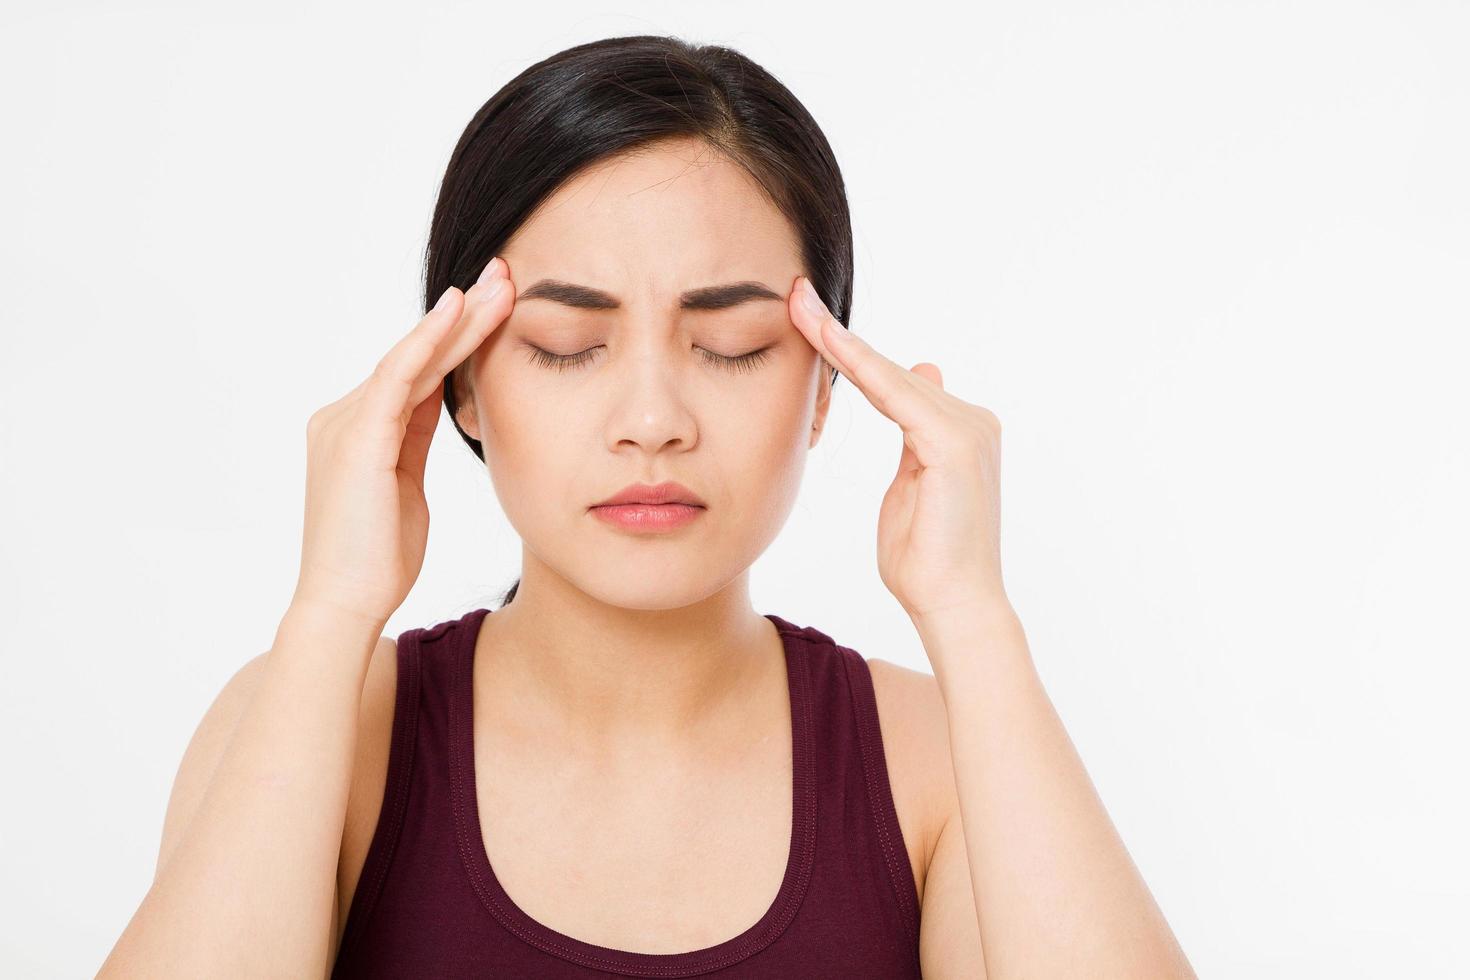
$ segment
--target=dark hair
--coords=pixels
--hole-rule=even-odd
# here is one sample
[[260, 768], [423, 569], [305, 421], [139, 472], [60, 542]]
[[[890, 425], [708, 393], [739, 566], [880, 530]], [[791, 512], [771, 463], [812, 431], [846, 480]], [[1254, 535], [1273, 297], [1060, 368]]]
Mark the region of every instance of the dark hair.
[[[567, 179], [595, 162], [663, 140], [694, 137], [748, 171], [798, 233], [805, 274], [840, 324], [849, 325], [853, 280], [853, 242], [844, 182], [829, 143], [809, 112], [781, 82], [747, 57], [725, 46], [693, 44], [675, 37], [640, 35], [602, 39], [570, 47], [528, 67], [494, 94], [471, 119], [451, 155], [436, 202], [425, 255], [424, 311], [451, 285], [467, 291], [482, 270], [539, 205]], [[455, 369], [444, 382], [444, 404], [454, 427], [483, 463], [483, 444], [466, 434], [456, 417]], [[513, 600], [520, 580], [502, 597], [502, 606]], [[830, 385], [840, 376], [832, 369]]]

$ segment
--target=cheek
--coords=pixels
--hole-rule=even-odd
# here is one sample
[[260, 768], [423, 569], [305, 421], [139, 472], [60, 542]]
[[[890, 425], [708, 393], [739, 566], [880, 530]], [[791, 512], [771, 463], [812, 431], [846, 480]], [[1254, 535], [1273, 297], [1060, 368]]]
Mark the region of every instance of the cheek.
[[808, 351], [809, 356], [791, 359], [783, 365], [762, 401], [768, 405], [766, 423], [773, 439], [784, 440], [783, 451], [805, 457], [811, 429], [815, 419], [815, 408], [820, 380], [816, 362], [820, 359], [814, 351]]
[[483, 440], [488, 447], [493, 443], [505, 456], [520, 459], [527, 455], [525, 450], [536, 445], [545, 438], [545, 431], [555, 427], [557, 396], [546, 390], [532, 368], [519, 361], [512, 338], [498, 331], [482, 349], [476, 368], [475, 382], [487, 432]]
[[719, 432], [705, 432], [717, 466], [729, 486], [732, 499], [736, 500], [741, 522], [751, 529], [781, 522], [794, 500], [809, 454], [808, 446], [816, 391], [812, 380], [795, 365], [771, 372], [767, 381], [756, 391], [720, 413]]
[[568, 445], [577, 436], [570, 428], [568, 419], [548, 402], [546, 394], [513, 369], [507, 370], [491, 359], [477, 375], [482, 424], [482, 439], [487, 469], [497, 497], [513, 525], [530, 528], [541, 522], [540, 514], [557, 503], [547, 490], [569, 489], [566, 465], [578, 456]]
[[773, 384], [751, 394], [734, 400], [722, 412], [722, 426], [728, 430], [728, 438], [743, 442], [746, 451], [765, 465], [782, 465], [796, 446], [805, 444], [800, 438], [804, 427], [810, 425], [807, 396], [789, 379], [784, 379], [778, 384]]

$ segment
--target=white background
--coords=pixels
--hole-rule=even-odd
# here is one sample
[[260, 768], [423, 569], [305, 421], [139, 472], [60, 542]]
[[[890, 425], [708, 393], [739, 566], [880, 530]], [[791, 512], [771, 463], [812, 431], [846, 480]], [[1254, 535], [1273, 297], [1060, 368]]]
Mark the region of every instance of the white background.
[[[1003, 423], [1005, 581], [1050, 692], [1124, 838], [1201, 977], [1464, 977], [1470, 974], [1465, 711], [1470, 477], [1465, 333], [1470, 326], [1470, 7], [1462, 3], [1336, 3], [1012, 3], [1003, 9], [769, 4], [604, 6], [485, 3], [366, 5], [39, 4], [7, 7], [0, 25], [0, 96], [4, 101], [0, 474], [4, 793], [0, 830], [0, 975], [65, 978], [94, 974], [148, 888], [173, 773], [196, 722], [233, 671], [267, 647], [296, 580], [308, 415], [348, 391], [419, 317], [421, 251], [447, 154], [475, 110], [521, 68], [571, 44], [617, 34], [662, 33], [735, 46], [782, 78], [824, 126], [847, 178], [858, 245], [854, 329], [900, 363], [938, 362], [950, 390], [997, 413]], [[868, 656], [929, 669], [911, 624], [876, 576], [876, 510], [898, 459], [899, 432], [844, 379], [788, 528], [752, 571], [756, 607], [823, 630]], [[442, 621], [492, 600], [517, 577], [519, 549], [480, 464], [442, 419], [428, 471], [434, 524], [425, 571], [389, 632]]]

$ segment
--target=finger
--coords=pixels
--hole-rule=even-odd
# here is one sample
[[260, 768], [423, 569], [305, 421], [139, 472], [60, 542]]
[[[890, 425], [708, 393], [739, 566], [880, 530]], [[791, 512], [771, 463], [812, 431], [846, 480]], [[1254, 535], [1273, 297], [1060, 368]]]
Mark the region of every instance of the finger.
[[826, 359], [854, 384], [877, 409], [905, 429], [921, 427], [927, 420], [934, 420], [940, 407], [917, 385], [922, 381], [881, 354], [844, 327], [818, 302], [818, 310], [811, 310], [800, 297], [804, 292], [805, 277], [798, 277], [797, 292], [793, 322]]
[[[467, 303], [465, 317], [438, 352], [420, 380], [423, 388], [442, 387], [445, 376], [469, 358], [507, 317], [514, 306], [514, 286], [504, 259], [497, 259], [487, 267], [480, 280], [466, 295]], [[497, 288], [497, 292], [490, 291], [493, 285]], [[415, 395], [421, 390], [416, 386]]]
[[431, 393], [413, 411], [407, 423], [399, 457], [398, 468], [412, 475], [421, 487], [423, 486], [428, 452], [441, 412], [443, 389], [442, 385], [436, 385]]
[[[909, 437], [905, 434], [902, 440], [902, 447], [896, 475], [900, 476], [921, 469], [921, 462], [909, 443]], [[942, 387], [942, 378], [939, 368], [934, 363], [922, 362], [909, 370], [914, 373], [922, 376]]]
[[423, 368], [428, 364], [439, 344], [462, 319], [466, 304], [466, 296], [455, 287], [449, 286], [431, 310], [381, 358], [371, 374], [359, 388], [360, 409], [378, 418], [399, 419], [407, 405], [412, 388]]
[[930, 362], [920, 362], [909, 370], [914, 374], [924, 378], [942, 390], [943, 386], [942, 374], [938, 366]]
[[[414, 409], [407, 422], [399, 459], [399, 468], [413, 476], [422, 489], [426, 470], [427, 455], [442, 412], [445, 375], [462, 361], [474, 347], [468, 346], [475, 331], [465, 326], [465, 318], [462, 317], [447, 351], [440, 354], [425, 374], [432, 386], [429, 394]], [[488, 285], [493, 276], [500, 275], [508, 279], [508, 272], [502, 259], [498, 270], [487, 267], [472, 293], [476, 293], [476, 288]], [[504, 319], [492, 316], [489, 332]], [[486, 304], [481, 302], [479, 312], [487, 316]], [[465, 317], [471, 316], [477, 311], [472, 310]]]
[[910, 444], [907, 434], [902, 434], [901, 443], [901, 451], [896, 476], [901, 476], [907, 473], [918, 471], [922, 468], [922, 464]]
[[[429, 314], [380, 361], [362, 395], [362, 410], [372, 417], [395, 420], [404, 425], [411, 412], [441, 380], [452, 364], [435, 373], [445, 360], [444, 351], [450, 347], [462, 348], [468, 343], [471, 350], [478, 340], [471, 342], [464, 339], [466, 332], [481, 338], [499, 318], [494, 316], [498, 308], [503, 313], [504, 277], [492, 276], [463, 293], [451, 286]], [[501, 288], [499, 296], [495, 291], [498, 284]]]
[[[808, 342], [833, 369], [842, 371], [844, 365], [828, 348], [822, 336], [818, 317], [832, 318], [825, 306], [818, 301], [821, 310], [814, 315], [804, 304], [804, 285], [808, 280], [803, 276], [797, 276], [788, 298], [788, 312], [793, 324]], [[845, 329], [838, 323], [838, 329]]]

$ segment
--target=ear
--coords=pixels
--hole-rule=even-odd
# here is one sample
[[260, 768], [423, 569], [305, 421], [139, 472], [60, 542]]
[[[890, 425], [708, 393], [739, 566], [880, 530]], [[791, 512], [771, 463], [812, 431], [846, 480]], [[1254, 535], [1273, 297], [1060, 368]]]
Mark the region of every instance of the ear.
[[474, 395], [471, 387], [466, 380], [466, 363], [452, 370], [450, 380], [456, 403], [455, 420], [468, 436], [477, 440], [481, 439], [478, 421], [478, 416], [474, 401]]
[[819, 357], [818, 361], [820, 370], [817, 398], [813, 420], [813, 430], [810, 435], [809, 448], [814, 448], [819, 440], [824, 429], [831, 403], [832, 390], [831, 375], [831, 369], [824, 359]]

